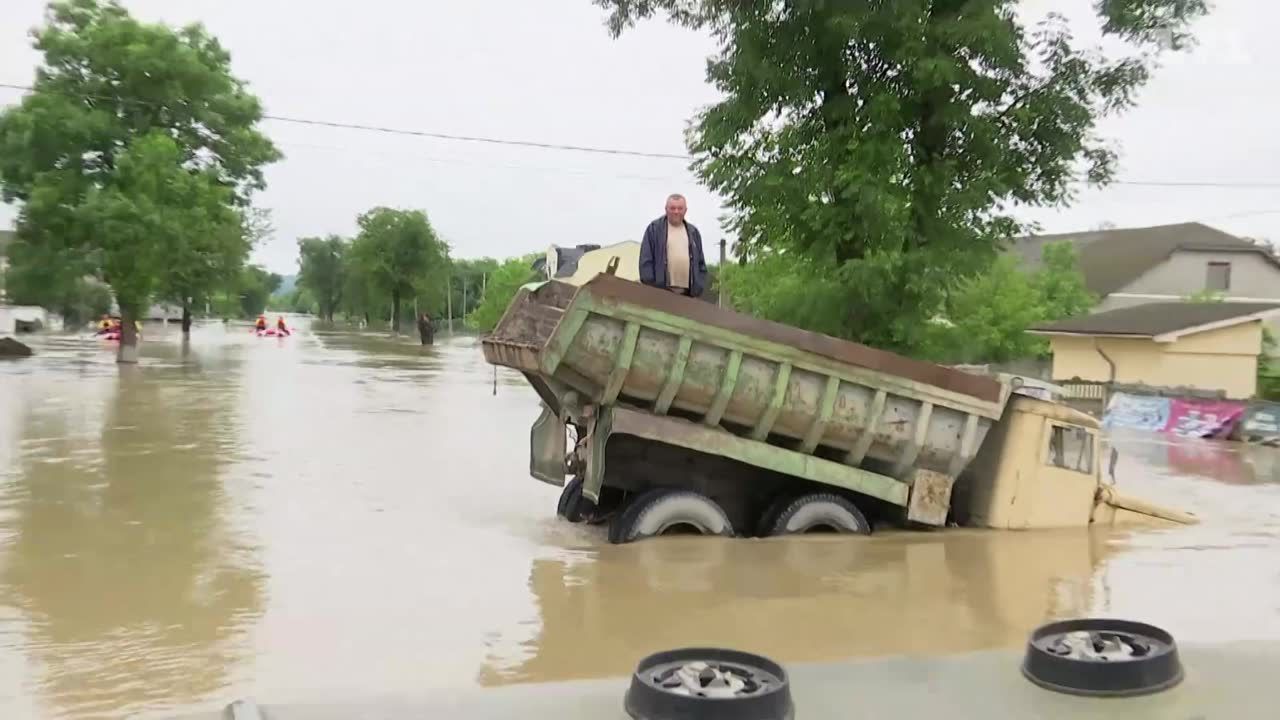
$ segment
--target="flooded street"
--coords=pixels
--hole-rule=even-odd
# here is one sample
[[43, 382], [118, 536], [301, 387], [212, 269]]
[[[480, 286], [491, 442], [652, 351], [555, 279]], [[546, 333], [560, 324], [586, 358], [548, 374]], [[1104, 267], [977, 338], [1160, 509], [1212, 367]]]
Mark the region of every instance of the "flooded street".
[[445, 339], [433, 348], [371, 335], [306, 332], [288, 339], [254, 338], [242, 328], [198, 327], [185, 351], [175, 332], [150, 331], [139, 367], [118, 369], [108, 344], [65, 336], [34, 339], [35, 359], [0, 364], [0, 717], [108, 718], [212, 708], [245, 694], [270, 702], [319, 702], [420, 692], [429, 688], [571, 679], [626, 673], [643, 653], [672, 646], [724, 643], [791, 662], [901, 653], [944, 653], [1020, 645], [1032, 627], [1051, 618], [1095, 613], [1124, 615], [1166, 626], [1184, 643], [1280, 637], [1280, 450], [1120, 434], [1117, 482], [1124, 492], [1198, 513], [1203, 524], [1159, 532], [887, 532], [868, 539], [738, 540], [678, 538], [609, 547], [602, 530], [560, 523], [553, 514], [558, 491], [528, 478], [528, 428], [539, 412], [536, 397], [516, 373], [492, 373], [473, 338]]

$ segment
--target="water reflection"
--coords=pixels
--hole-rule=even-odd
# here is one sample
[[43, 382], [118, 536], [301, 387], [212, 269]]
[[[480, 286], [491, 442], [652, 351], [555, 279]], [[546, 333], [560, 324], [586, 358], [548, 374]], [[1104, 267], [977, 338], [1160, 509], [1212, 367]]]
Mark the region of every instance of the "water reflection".
[[1114, 442], [1126, 454], [1140, 460], [1140, 467], [1158, 469], [1165, 472], [1235, 485], [1248, 485], [1266, 483], [1280, 483], [1280, 453], [1274, 448], [1229, 441], [1177, 437], [1169, 435], [1122, 430], [1114, 433]]
[[[254, 569], [253, 551], [240, 545], [223, 521], [219, 472], [228, 455], [226, 426], [233, 422], [235, 370], [222, 358], [205, 365], [165, 366], [180, 356], [181, 348], [152, 345], [150, 367], [126, 368], [117, 375], [82, 384], [58, 407], [31, 403], [23, 424], [23, 449], [15, 478], [5, 486], [5, 530], [3, 583], [7, 602], [19, 607], [25, 617], [27, 658], [42, 669], [34, 685], [52, 714], [72, 716], [121, 716], [131, 710], [188, 703], [222, 689], [243, 657], [234, 637], [262, 611], [263, 576]], [[94, 391], [102, 393], [97, 435], [88, 423], [73, 421], [80, 414], [94, 411]], [[193, 374], [220, 386], [220, 391], [192, 390]], [[226, 372], [209, 375], [210, 363]]]
[[1082, 614], [1097, 605], [1094, 595], [1110, 545], [1100, 533], [1084, 530], [1016, 533], [961, 531], [945, 533], [893, 533], [862, 541], [820, 537], [781, 541], [721, 541], [698, 538], [671, 538], [625, 546], [608, 546], [577, 557], [538, 559], [532, 565], [528, 584], [537, 601], [540, 630], [514, 657], [492, 651], [477, 679], [484, 685], [626, 674], [641, 655], [669, 647], [705, 644], [733, 646], [799, 662], [867, 655], [953, 652], [1019, 645], [1031, 628], [1049, 619]]

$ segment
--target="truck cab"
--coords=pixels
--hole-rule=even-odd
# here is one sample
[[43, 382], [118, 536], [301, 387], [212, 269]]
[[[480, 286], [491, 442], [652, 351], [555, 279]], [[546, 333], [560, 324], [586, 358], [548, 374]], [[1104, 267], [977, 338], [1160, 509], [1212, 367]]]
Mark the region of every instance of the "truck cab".
[[1061, 404], [1013, 393], [999, 422], [993, 426], [980, 452], [955, 484], [952, 506], [956, 521], [963, 525], [1002, 529], [1030, 529], [1080, 527], [1092, 524], [1183, 524], [1196, 521], [1191, 515], [1123, 497], [1103, 477], [1109, 447], [1098, 419]]

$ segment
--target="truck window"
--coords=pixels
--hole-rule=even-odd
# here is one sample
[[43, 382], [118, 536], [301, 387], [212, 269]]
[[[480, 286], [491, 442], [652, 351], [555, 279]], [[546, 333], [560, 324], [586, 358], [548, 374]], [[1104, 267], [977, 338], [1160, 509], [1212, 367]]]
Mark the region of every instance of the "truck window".
[[1053, 425], [1049, 443], [1048, 464], [1057, 467], [1092, 475], [1093, 467], [1093, 438], [1089, 432], [1083, 428], [1057, 425]]

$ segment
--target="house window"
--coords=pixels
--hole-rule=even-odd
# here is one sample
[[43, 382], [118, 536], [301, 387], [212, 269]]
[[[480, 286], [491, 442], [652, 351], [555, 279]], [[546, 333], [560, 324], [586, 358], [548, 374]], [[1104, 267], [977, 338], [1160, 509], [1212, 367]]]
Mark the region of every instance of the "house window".
[[1052, 425], [1047, 462], [1051, 466], [1088, 474], [1093, 474], [1093, 437], [1085, 428]]
[[1231, 266], [1229, 262], [1209, 262], [1207, 265], [1207, 272], [1205, 289], [1214, 292], [1224, 292], [1230, 290], [1230, 284]]

